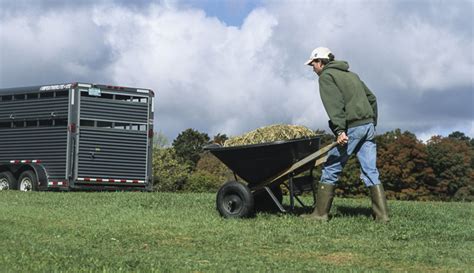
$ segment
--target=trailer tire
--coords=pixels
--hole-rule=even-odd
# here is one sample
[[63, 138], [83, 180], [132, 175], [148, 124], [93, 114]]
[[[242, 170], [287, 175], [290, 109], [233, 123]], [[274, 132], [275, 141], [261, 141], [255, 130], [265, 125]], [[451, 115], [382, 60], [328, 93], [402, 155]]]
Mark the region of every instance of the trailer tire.
[[231, 181], [224, 184], [219, 190], [217, 194], [216, 202], [216, 206], [218, 211], [222, 217], [227, 218], [243, 218], [252, 216], [254, 212], [254, 198], [249, 188], [245, 185], [239, 182], [235, 181]]
[[23, 191], [37, 191], [38, 189], [38, 180], [36, 175], [33, 171], [29, 170], [28, 171], [24, 171], [20, 176], [18, 180], [18, 190]]
[[[264, 189], [256, 193], [254, 197], [255, 201], [255, 207], [256, 211], [265, 212], [275, 212], [280, 211], [278, 207], [270, 196], [265, 189]], [[278, 186], [274, 186], [270, 187], [270, 189], [280, 204], [282, 203], [283, 199], [283, 193], [281, 188], [279, 184]]]
[[16, 184], [17, 182], [15, 178], [11, 172], [9, 171], [5, 171], [0, 173], [0, 191], [3, 190], [11, 190], [16, 188]]

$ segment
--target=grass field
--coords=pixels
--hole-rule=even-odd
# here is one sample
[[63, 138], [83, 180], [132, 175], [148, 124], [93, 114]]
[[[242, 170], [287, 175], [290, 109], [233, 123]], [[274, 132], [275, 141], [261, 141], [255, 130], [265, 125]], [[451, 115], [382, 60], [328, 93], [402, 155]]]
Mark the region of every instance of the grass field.
[[63, 271], [76, 272], [91, 271], [112, 272], [123, 271], [146, 272], [230, 271], [251, 272], [349, 271], [362, 272], [370, 271], [421, 272], [474, 272], [474, 203], [410, 202], [389, 201], [393, 221], [385, 225], [371, 221], [368, 199], [336, 199], [332, 209], [333, 219], [327, 223], [317, 223], [287, 214], [258, 214], [256, 218], [241, 220], [225, 220], [220, 218], [215, 210], [214, 194], [130, 193], [119, 192], [85, 193], [66, 193], [2, 191], [0, 195], [0, 272]]

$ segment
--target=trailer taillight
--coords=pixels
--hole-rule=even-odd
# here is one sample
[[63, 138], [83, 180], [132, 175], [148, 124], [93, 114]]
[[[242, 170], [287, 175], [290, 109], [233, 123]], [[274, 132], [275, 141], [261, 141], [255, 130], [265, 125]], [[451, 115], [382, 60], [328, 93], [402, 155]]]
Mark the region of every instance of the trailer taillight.
[[76, 133], [77, 129], [77, 127], [75, 123], [71, 123], [69, 126], [69, 128], [68, 128], [71, 133]]
[[125, 90], [125, 88], [124, 87], [116, 86], [107, 85], [106, 87], [109, 89], [121, 90]]
[[153, 129], [149, 129], [148, 132], [148, 136], [149, 138], [153, 138], [154, 134], [154, 133]]

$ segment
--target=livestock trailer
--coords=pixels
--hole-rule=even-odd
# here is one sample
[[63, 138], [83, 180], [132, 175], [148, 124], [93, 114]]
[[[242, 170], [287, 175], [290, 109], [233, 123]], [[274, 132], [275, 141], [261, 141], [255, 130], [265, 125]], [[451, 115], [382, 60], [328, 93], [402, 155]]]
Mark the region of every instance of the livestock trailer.
[[152, 190], [152, 151], [154, 100], [153, 90], [145, 89], [85, 83], [64, 84], [0, 89], [0, 189], [43, 190]]

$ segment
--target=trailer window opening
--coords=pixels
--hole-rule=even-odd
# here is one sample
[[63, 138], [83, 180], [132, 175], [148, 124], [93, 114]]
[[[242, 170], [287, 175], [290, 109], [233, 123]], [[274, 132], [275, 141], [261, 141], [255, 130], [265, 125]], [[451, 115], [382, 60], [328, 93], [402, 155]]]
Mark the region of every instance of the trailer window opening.
[[44, 99], [53, 98], [54, 96], [54, 92], [42, 92], [44, 93], [40, 93], [40, 99]]
[[21, 128], [25, 127], [25, 122], [23, 121], [13, 121], [13, 128]]
[[67, 126], [68, 124], [68, 123], [67, 119], [57, 119], [53, 120], [54, 122], [54, 126]]
[[58, 119], [39, 119], [21, 120], [5, 122], [0, 122], [0, 129], [22, 128], [46, 127], [66, 127], [68, 123], [68, 122], [67, 118], [62, 118]]
[[26, 123], [26, 127], [37, 127], [38, 125], [38, 120], [27, 120]]
[[25, 94], [20, 94], [18, 95], [14, 95], [14, 100], [25, 100]]
[[121, 130], [136, 131], [146, 131], [147, 129], [147, 125], [143, 124], [135, 124], [131, 123], [115, 122], [103, 121], [85, 120], [81, 120], [80, 122], [80, 126], [87, 127], [91, 127], [109, 129]]
[[147, 103], [147, 98], [143, 97], [132, 97], [131, 100], [133, 102], [143, 103]]
[[5, 95], [7, 96], [2, 96], [2, 101], [12, 101], [12, 95]]
[[53, 121], [51, 120], [39, 120], [38, 126], [41, 127], [49, 127], [53, 125]]
[[59, 97], [68, 97], [69, 95], [68, 91], [55, 91], [57, 92], [52, 92], [34, 93], [20, 94], [14, 95], [0, 96], [0, 101], [10, 101], [35, 100], [39, 98], [44, 99]]
[[35, 100], [39, 98], [39, 93], [29, 93], [31, 94], [26, 94], [26, 99], [29, 100]]
[[114, 95], [112, 94], [106, 93], [102, 93], [101, 98], [108, 99], [114, 99]]
[[132, 98], [130, 96], [122, 95], [116, 95], [116, 100], [127, 101], [131, 101]]
[[92, 120], [81, 120], [80, 122], [80, 126], [90, 127], [94, 127], [95, 125], [94, 121]]
[[100, 128], [107, 128], [112, 129], [113, 127], [113, 126], [112, 122], [98, 121], [97, 122], [97, 127]]
[[115, 94], [102, 92], [100, 96], [98, 96], [90, 95], [87, 90], [82, 90], [81, 88], [81, 96], [84, 97], [94, 98], [101, 99], [107, 99], [126, 102], [143, 103], [147, 103], [149, 98], [145, 97], [136, 97], [129, 95]]
[[129, 125], [130, 124], [124, 123], [115, 123], [115, 124], [114, 128], [117, 129], [125, 130], [128, 129]]
[[138, 131], [142, 131], [142, 132], [147, 130], [147, 125], [143, 124], [132, 124], [132, 130]]
[[90, 96], [89, 96], [88, 92], [83, 90], [81, 90], [81, 96], [84, 97], [92, 97]]
[[11, 122], [0, 122], [0, 129], [9, 128], [11, 128]]
[[43, 119], [38, 121], [38, 126], [42, 127], [43, 126], [47, 126], [52, 127], [50, 126], [59, 127], [66, 127], [68, 123], [68, 122], [67, 118], [60, 118], [56, 119]]
[[62, 90], [64, 91], [56, 91], [55, 97], [67, 97], [69, 96], [69, 92], [66, 90]]
[[131, 130], [136, 131], [146, 131], [146, 125], [136, 124], [132, 124], [131, 126]]

